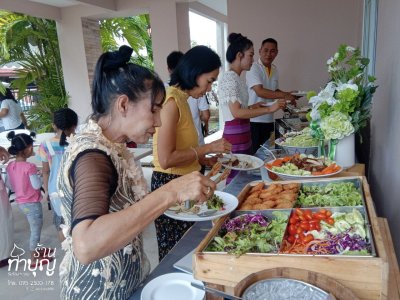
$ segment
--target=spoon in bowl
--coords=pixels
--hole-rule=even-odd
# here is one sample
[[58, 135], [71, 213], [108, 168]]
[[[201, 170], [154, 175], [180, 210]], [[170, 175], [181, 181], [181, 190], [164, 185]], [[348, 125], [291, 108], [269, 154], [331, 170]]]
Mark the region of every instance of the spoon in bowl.
[[273, 152], [263, 145], [259, 145], [264, 149], [268, 151], [267, 152], [271, 154], [271, 155], [274, 159], [275, 161], [277, 159], [273, 153]]

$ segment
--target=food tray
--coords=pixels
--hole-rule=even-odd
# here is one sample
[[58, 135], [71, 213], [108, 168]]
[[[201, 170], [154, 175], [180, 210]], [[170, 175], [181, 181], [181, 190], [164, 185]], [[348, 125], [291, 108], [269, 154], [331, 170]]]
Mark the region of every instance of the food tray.
[[[327, 207], [326, 209], [330, 210], [332, 213], [339, 212], [345, 213], [349, 213], [356, 209], [360, 212], [364, 219], [364, 228], [366, 232], [366, 240], [371, 246], [371, 251], [370, 255], [351, 255], [351, 257], [376, 257], [376, 252], [374, 242], [371, 230], [371, 224], [368, 222], [366, 209], [362, 206], [344, 206], [342, 207]], [[318, 256], [335, 257], [349, 257], [349, 255], [341, 254], [318, 254]], [[279, 253], [279, 255], [284, 255], [288, 256], [292, 255], [307, 256], [314, 255], [312, 254], [291, 254]], [[317, 212], [323, 207], [314, 207], [309, 209], [313, 212]], [[288, 226], [284, 235], [284, 240], [287, 235]], [[300, 209], [304, 210], [307, 208], [302, 208]], [[295, 210], [292, 210], [292, 214], [293, 212]]]
[[[316, 180], [308, 181], [302, 181], [301, 184], [300, 191], [303, 186], [311, 186], [316, 185], [321, 186], [325, 186], [329, 183], [336, 183], [349, 182], [353, 183], [358, 191], [360, 192], [362, 201], [362, 207], [366, 208], [366, 202], [365, 197], [366, 197], [364, 192], [363, 185], [362, 177], [343, 177], [341, 178], [331, 178], [322, 180], [314, 181]], [[366, 223], [370, 225], [370, 220], [369, 215], [368, 213], [365, 214]], [[298, 207], [307, 208], [311, 208], [310, 206], [306, 206], [303, 205]], [[330, 208], [332, 206], [326, 205], [324, 206], [319, 206], [322, 207]]]
[[[366, 233], [366, 241], [371, 244], [371, 255], [351, 255], [351, 257], [372, 257], [376, 256], [375, 245], [372, 236], [371, 230], [371, 226], [366, 220], [367, 214], [365, 208], [361, 206], [353, 207], [348, 206], [346, 207], [330, 207], [328, 208], [332, 213], [337, 212], [341, 212], [348, 213], [355, 209], [359, 211], [365, 220], [364, 224]], [[294, 210], [295, 209], [268, 209], [270, 210], [250, 211], [236, 211], [231, 214], [226, 220], [234, 218], [241, 215], [248, 214], [260, 214], [268, 218], [269, 221], [275, 219], [273, 212], [279, 211], [287, 215], [287, 223], [285, 233], [283, 236], [284, 239], [287, 234], [288, 226], [289, 225], [288, 221], [289, 217]], [[268, 253], [253, 253], [251, 252], [245, 254], [247, 255], [272, 255], [295, 256], [313, 256], [313, 254], [292, 254], [280, 253], [280, 250], [279, 253], [272, 252]], [[213, 241], [214, 237], [219, 235], [219, 232], [216, 233], [209, 241], [205, 248], [204, 253], [215, 253], [224, 254], [228, 255], [227, 252], [214, 251], [210, 251], [206, 250]], [[322, 254], [317, 256], [336, 257], [350, 257], [349, 255], [333, 254]], [[309, 208], [311, 211], [316, 212], [320, 210], [320, 207]], [[282, 240], [281, 243], [282, 246]]]
[[[225, 220], [232, 219], [241, 215], [250, 214], [260, 214], [268, 218], [269, 222], [270, 221], [275, 219], [273, 212], [279, 211], [286, 215], [287, 218], [286, 223], [288, 223], [288, 220], [291, 213], [291, 209], [275, 209], [273, 210], [252, 211], [235, 211], [231, 214], [229, 218], [225, 218], [227, 219]], [[266, 255], [278, 255], [278, 253], [279, 249], [278, 248], [276, 252], [266, 253], [245, 253], [248, 255], [252, 255], [257, 254], [257, 255], [261, 254]], [[227, 255], [227, 252], [212, 251], [208, 251], [206, 250], [203, 252], [208, 253], [216, 253], [223, 254]], [[212, 243], [213, 239], [211, 239], [205, 248], [205, 249]], [[215, 236], [216, 236], [220, 233], [218, 232], [217, 232]]]
[[[217, 233], [228, 216], [219, 219], [211, 230], [195, 250], [193, 258], [193, 270], [195, 278], [218, 287], [222, 290], [240, 296], [238, 284], [245, 278], [252, 274], [265, 270], [271, 270], [275, 268], [297, 268], [329, 276], [350, 289], [359, 299], [388, 299], [389, 267], [387, 252], [372, 199], [370, 195], [369, 186], [365, 177], [354, 176], [346, 178], [359, 180], [362, 185], [362, 191], [365, 197], [365, 206], [361, 207], [369, 218], [371, 238], [374, 244], [374, 251], [376, 256], [358, 256], [334, 255], [330, 256], [285, 254], [265, 254], [259, 253], [237, 256], [221, 253], [204, 252], [205, 248]], [[237, 197], [241, 202], [252, 186], [248, 184]], [[343, 178], [330, 178], [311, 181], [311, 183], [337, 181]], [[298, 180], [293, 182], [305, 183], [305, 181]]]

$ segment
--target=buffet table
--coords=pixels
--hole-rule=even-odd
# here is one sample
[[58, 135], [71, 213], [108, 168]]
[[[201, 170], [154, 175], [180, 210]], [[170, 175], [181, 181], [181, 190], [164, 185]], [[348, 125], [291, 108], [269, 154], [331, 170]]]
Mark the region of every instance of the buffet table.
[[[143, 284], [129, 299], [132, 300], [139, 300], [143, 286], [153, 279], [164, 274], [179, 271], [173, 267], [173, 264], [192, 251], [200, 244], [208, 233], [212, 228], [212, 222], [197, 222], [185, 235], [182, 239], [152, 272]], [[384, 290], [387, 290], [380, 299], [400, 299], [400, 281], [399, 270], [390, 233], [386, 219], [376, 217], [376, 215], [372, 215], [380, 231], [374, 237], [379, 239], [383, 248], [379, 252], [380, 258], [388, 262], [388, 276], [382, 274], [384, 286]], [[249, 182], [261, 179], [260, 170], [254, 171], [245, 171], [239, 172], [238, 176], [225, 188], [225, 191], [234, 195], [238, 195]], [[364, 165], [357, 165], [341, 173], [341, 176], [345, 176], [364, 175]], [[223, 290], [234, 295], [235, 290], [233, 287], [207, 283], [207, 285]], [[261, 149], [256, 154], [259, 158], [264, 159], [266, 155]], [[208, 294], [206, 299], [222, 299]]]

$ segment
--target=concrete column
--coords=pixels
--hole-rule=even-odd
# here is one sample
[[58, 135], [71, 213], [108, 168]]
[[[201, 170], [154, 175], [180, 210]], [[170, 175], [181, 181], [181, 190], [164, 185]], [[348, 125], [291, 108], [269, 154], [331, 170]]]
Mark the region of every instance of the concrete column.
[[151, 26], [151, 30], [153, 50], [153, 55], [155, 71], [157, 72], [163, 81], [167, 81], [169, 78], [166, 61], [166, 57], [171, 51], [179, 49], [178, 46], [177, 18], [175, 1], [171, 0], [165, 0], [163, 1], [153, 1], [150, 3], [149, 10]]
[[92, 84], [96, 64], [99, 57], [102, 53], [100, 35], [100, 28], [98, 20], [93, 20], [85, 18], [82, 18], [82, 23], [84, 43], [86, 56], [86, 62], [87, 66], [90, 89]]
[[64, 78], [66, 90], [70, 97], [68, 106], [78, 114], [80, 123], [84, 122], [91, 112], [91, 108], [90, 104], [91, 100], [89, 76], [87, 66], [84, 40], [84, 36], [81, 17], [79, 15], [69, 14], [67, 15], [69, 16], [63, 17], [61, 21], [57, 22], [57, 27]]
[[191, 48], [190, 32], [189, 21], [189, 3], [177, 3], [176, 6], [177, 29], [178, 37], [178, 42], [179, 48], [176, 50], [179, 50], [185, 53], [186, 52]]

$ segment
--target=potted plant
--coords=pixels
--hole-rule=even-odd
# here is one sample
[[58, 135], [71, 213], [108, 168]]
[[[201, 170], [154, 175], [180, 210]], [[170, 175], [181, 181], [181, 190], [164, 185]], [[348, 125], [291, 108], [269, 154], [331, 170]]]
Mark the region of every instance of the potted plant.
[[[354, 155], [354, 134], [367, 125], [367, 122], [370, 118], [372, 102], [372, 97], [377, 87], [374, 85], [375, 77], [366, 75], [366, 68], [369, 63], [369, 59], [361, 56], [360, 50], [346, 45], [340, 45], [337, 52], [327, 61], [328, 71], [331, 77], [330, 81], [326, 85], [317, 95], [315, 92], [310, 92], [307, 96], [312, 107], [311, 111], [308, 115], [313, 136], [320, 140], [320, 149], [321, 155], [325, 155], [325, 149], [324, 145], [325, 141], [329, 141], [329, 150], [328, 155], [330, 159], [335, 160], [343, 167], [349, 167], [353, 165], [355, 160]], [[348, 147], [343, 156], [341, 151], [339, 151], [341, 145]]]

